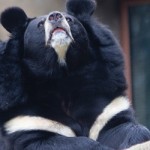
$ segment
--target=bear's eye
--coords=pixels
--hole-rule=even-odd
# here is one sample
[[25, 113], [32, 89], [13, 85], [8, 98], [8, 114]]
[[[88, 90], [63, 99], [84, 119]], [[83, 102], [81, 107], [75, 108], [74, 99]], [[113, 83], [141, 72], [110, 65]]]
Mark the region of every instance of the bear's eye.
[[37, 28], [43, 27], [44, 24], [46, 19], [43, 19], [43, 20], [39, 22], [37, 26], [39, 27]]
[[67, 22], [72, 22], [73, 21], [70, 17], [66, 17]]

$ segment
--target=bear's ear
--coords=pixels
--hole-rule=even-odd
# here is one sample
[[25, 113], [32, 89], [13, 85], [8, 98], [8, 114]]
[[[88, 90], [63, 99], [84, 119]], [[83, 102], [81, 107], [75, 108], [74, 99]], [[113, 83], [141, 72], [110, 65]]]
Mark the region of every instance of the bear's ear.
[[7, 9], [2, 12], [1, 17], [0, 19], [1, 23], [6, 30], [11, 33], [14, 32], [19, 29], [22, 29], [25, 25], [28, 19], [26, 14], [21, 8], [17, 7], [11, 7]]
[[67, 12], [72, 15], [77, 17], [80, 16], [91, 16], [94, 12], [96, 8], [96, 1], [94, 0], [67, 0], [66, 4]]

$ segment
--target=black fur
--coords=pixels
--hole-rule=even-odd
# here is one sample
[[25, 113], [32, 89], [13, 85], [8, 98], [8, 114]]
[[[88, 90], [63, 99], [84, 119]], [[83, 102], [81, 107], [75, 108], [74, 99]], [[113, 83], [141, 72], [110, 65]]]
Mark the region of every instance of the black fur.
[[0, 40], [0, 56], [3, 54], [6, 47], [6, 42], [1, 42]]
[[[87, 15], [91, 16], [94, 12], [96, 8], [96, 1], [94, 0], [81, 0], [83, 1], [77, 0], [71, 0], [73, 1], [68, 0], [66, 5], [68, 13], [72, 15], [79, 16], [84, 16], [82, 15], [89, 16]], [[84, 6], [83, 4], [84, 2]]]
[[14, 8], [9, 8], [2, 13], [1, 16], [1, 23], [5, 28], [8, 31], [12, 33], [13, 32], [17, 32], [18, 30], [22, 30], [22, 29], [27, 21], [27, 17], [24, 11], [21, 9], [17, 7], [12, 7]]
[[[86, 150], [100, 150], [123, 149], [150, 139], [150, 132], [145, 128], [137, 124], [131, 109], [121, 112], [109, 121], [103, 129], [100, 134], [97, 142], [84, 137], [79, 137], [69, 138], [49, 132], [41, 131], [16, 132], [8, 135], [3, 127], [6, 121], [12, 118], [20, 115], [39, 116], [60, 122], [72, 128], [77, 136], [88, 136], [90, 129], [96, 118], [111, 101], [117, 97], [121, 96], [125, 96], [126, 82], [124, 75], [124, 62], [121, 49], [111, 32], [104, 26], [91, 17], [96, 7], [96, 2], [93, 0], [67, 0], [67, 13], [63, 15], [70, 18], [74, 21], [69, 23], [74, 40], [69, 48], [66, 55], [66, 66], [60, 66], [57, 60], [58, 57], [53, 48], [47, 47], [45, 45], [44, 27], [39, 27], [39, 23], [47, 16], [29, 19], [21, 8], [10, 8], [3, 12], [1, 16], [1, 20], [2, 24], [12, 35], [6, 46], [4, 54], [0, 55], [0, 114], [1, 136], [0, 141], [1, 145], [0, 150], [34, 150], [38, 148], [40, 150], [67, 150], [77, 150], [81, 149]], [[99, 143], [103, 143], [106, 147], [103, 146]]]

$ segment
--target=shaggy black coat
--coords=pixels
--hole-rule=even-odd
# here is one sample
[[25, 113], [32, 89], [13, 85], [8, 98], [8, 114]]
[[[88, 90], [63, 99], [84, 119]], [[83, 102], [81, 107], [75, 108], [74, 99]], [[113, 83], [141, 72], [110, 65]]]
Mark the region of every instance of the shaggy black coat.
[[[144, 127], [137, 124], [134, 118], [133, 113], [131, 108], [120, 112], [108, 121], [102, 130], [98, 137], [97, 142], [85, 137], [67, 137], [55, 133], [39, 130], [18, 131], [8, 134], [5, 128], [5, 123], [14, 118], [20, 116], [38, 116], [56, 121], [68, 126], [75, 132], [76, 136], [88, 136], [91, 127], [96, 119], [103, 111], [105, 107], [111, 103], [111, 101], [120, 96], [125, 96], [126, 84], [126, 80], [124, 74], [124, 62], [122, 52], [120, 47], [110, 30], [95, 20], [92, 16], [97, 3], [93, 0], [68, 0], [66, 4], [67, 11], [64, 15], [71, 18], [69, 24], [74, 41], [67, 50], [66, 59], [66, 65], [60, 65], [58, 62], [58, 56], [52, 47], [45, 47], [44, 26], [38, 26], [47, 16], [35, 18], [28, 18], [23, 10], [19, 8], [10, 8], [4, 11], [1, 15], [1, 22], [5, 29], [11, 33], [11, 37], [6, 44], [0, 43], [0, 123], [1, 129], [0, 146], [0, 150], [68, 150], [112, 150], [128, 148], [132, 145], [146, 141], [150, 139], [150, 132]], [[104, 147], [99, 143], [103, 143]], [[3, 49], [5, 49], [3, 54]]]

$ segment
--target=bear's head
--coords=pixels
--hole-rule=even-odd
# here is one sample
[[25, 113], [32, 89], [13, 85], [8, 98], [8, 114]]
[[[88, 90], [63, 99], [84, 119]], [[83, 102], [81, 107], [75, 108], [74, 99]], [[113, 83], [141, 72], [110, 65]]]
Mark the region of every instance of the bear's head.
[[[15, 66], [17, 71], [13, 71], [12, 67], [6, 68], [6, 64], [4, 67], [7, 72], [1, 71], [4, 75], [2, 75], [3, 84], [0, 84], [2, 95], [6, 96], [6, 99], [11, 99], [13, 98], [8, 98], [4, 91], [8, 91], [5, 85], [5, 81], [11, 81], [12, 86], [11, 90], [13, 94], [9, 94], [14, 97], [14, 85], [20, 85], [18, 82], [27, 81], [27, 85], [32, 86], [31, 82], [37, 84], [41, 83], [41, 85], [47, 83], [48, 85], [57, 86], [62, 89], [64, 88], [58, 85], [65, 83], [66, 87], [71, 87], [73, 84], [77, 90], [79, 85], [85, 87], [84, 93], [91, 93], [92, 97], [96, 93], [108, 96], [108, 92], [110, 97], [115, 97], [124, 93], [126, 86], [126, 81], [124, 75], [124, 63], [122, 53], [119, 46], [111, 32], [104, 26], [98, 23], [92, 16], [96, 6], [95, 0], [67, 0], [66, 5], [66, 12], [61, 12], [57, 11], [51, 12], [49, 14], [34, 18], [29, 18], [23, 10], [17, 7], [7, 8], [1, 15], [1, 23], [7, 31], [11, 33], [11, 37], [2, 49], [5, 49], [3, 56], [3, 60], [12, 58], [11, 65], [17, 59]], [[16, 72], [20, 72], [21, 73], [16, 76]], [[9, 74], [9, 78], [5, 75], [5, 74]], [[52, 80], [52, 85], [48, 82]], [[17, 88], [17, 98], [19, 92]], [[15, 100], [14, 105], [19, 100]], [[21, 86], [21, 91], [24, 91]], [[12, 79], [14, 80], [12, 84]], [[26, 79], [28, 80], [21, 80]]]
[[74, 70], [82, 66], [86, 61], [89, 54], [89, 43], [88, 32], [85, 28], [83, 23], [80, 21], [80, 17], [83, 20], [88, 21], [93, 13], [95, 9], [96, 4], [94, 0], [69, 0], [66, 4], [67, 8], [67, 12], [61, 12], [57, 11], [51, 12], [49, 14], [31, 19], [27, 17], [26, 13], [21, 9], [17, 7], [9, 8], [2, 13], [1, 18], [1, 22], [5, 29], [12, 34], [12, 38], [19, 41], [18, 51], [22, 51], [21, 56], [24, 64], [29, 72], [37, 76], [50, 76], [48, 75], [55, 76], [61, 76], [62, 72], [67, 68], [67, 70]]

